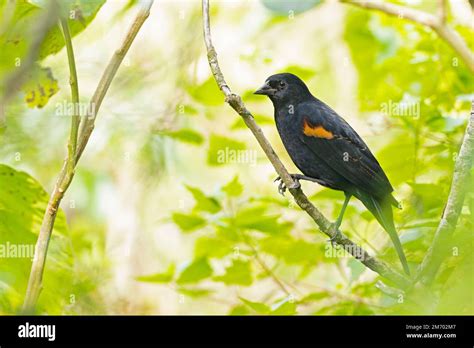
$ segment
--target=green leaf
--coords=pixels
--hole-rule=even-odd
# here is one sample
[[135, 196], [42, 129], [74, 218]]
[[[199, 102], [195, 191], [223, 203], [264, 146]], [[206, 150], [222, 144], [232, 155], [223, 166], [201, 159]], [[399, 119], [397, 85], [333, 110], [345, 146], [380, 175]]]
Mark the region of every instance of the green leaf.
[[[63, 10], [67, 12], [67, 15], [71, 36], [74, 37], [85, 29], [95, 17], [99, 10], [105, 2], [105, 0], [66, 0], [61, 3]], [[47, 34], [40, 50], [39, 59], [41, 60], [50, 55], [59, 52], [65, 45], [64, 38], [59, 26], [53, 26]], [[39, 4], [44, 3], [44, 1], [34, 1]]]
[[170, 137], [177, 140], [182, 142], [191, 144], [198, 145], [202, 144], [204, 140], [203, 136], [199, 133], [191, 129], [188, 129], [184, 128], [176, 131], [171, 131], [159, 132], [158, 134]]
[[251, 151], [245, 151], [246, 146], [244, 142], [237, 141], [229, 138], [214, 134], [212, 134], [210, 138], [208, 154], [208, 164], [213, 165], [219, 165], [239, 163], [250, 163], [254, 159], [250, 157]]
[[184, 269], [180, 274], [177, 281], [178, 284], [185, 284], [196, 283], [208, 277], [212, 276], [213, 271], [206, 258], [201, 258], [196, 260]]
[[255, 302], [250, 301], [242, 297], [239, 297], [241, 301], [254, 311], [259, 314], [267, 314], [271, 312], [271, 311], [270, 307], [263, 303]]
[[[16, 311], [16, 307], [22, 304], [13, 302], [17, 295], [22, 300], [26, 289], [36, 242], [42, 224], [43, 216], [49, 200], [49, 195], [35, 179], [28, 174], [0, 163], [0, 294], [4, 285], [13, 292], [8, 299], [0, 300], [0, 313]], [[66, 285], [73, 283], [73, 262], [71, 250], [71, 245], [64, 212], [60, 209], [57, 214], [49, 245], [47, 267], [43, 281], [45, 286], [38, 304], [38, 310], [58, 313], [62, 311], [67, 298], [71, 292], [71, 287]], [[5, 297], [1, 293], [0, 298]]]
[[[11, 86], [6, 86], [7, 76], [24, 63], [34, 38], [37, 34], [39, 20], [43, 21], [45, 1], [18, 1], [14, 2], [4, 1], [0, 2], [0, 18], [9, 18], [10, 8], [13, 7], [12, 16], [8, 24], [8, 30], [4, 30], [0, 36], [0, 46], [2, 50], [0, 57], [0, 92]], [[27, 80], [23, 89], [26, 94], [25, 98], [29, 107], [43, 107], [58, 90], [57, 82], [52, 75], [50, 69], [41, 67], [35, 62], [26, 76]], [[75, 36], [85, 28], [93, 19], [105, 0], [68, 0], [61, 3], [63, 10], [67, 12], [71, 35]], [[39, 49], [38, 62], [50, 55], [59, 52], [65, 45], [63, 35], [58, 25], [53, 25], [45, 35], [44, 39]]]
[[194, 209], [200, 211], [205, 211], [211, 213], [216, 213], [221, 210], [221, 207], [219, 201], [213, 197], [206, 196], [200, 189], [192, 186], [186, 185], [187, 190], [192, 194], [196, 202]]
[[305, 264], [309, 263], [314, 264], [320, 261], [324, 252], [319, 244], [311, 243], [301, 239], [295, 239], [291, 237], [277, 237], [273, 236], [263, 239], [260, 243], [261, 250], [265, 252], [276, 256], [288, 264]]
[[237, 260], [234, 260], [232, 265], [226, 268], [226, 273], [223, 275], [214, 277], [213, 280], [224, 283], [228, 285], [239, 285], [248, 286], [252, 284], [253, 280], [251, 270], [251, 266], [249, 262]]
[[234, 307], [233, 307], [229, 313], [229, 315], [239, 316], [244, 315], [248, 315], [250, 312], [247, 306], [243, 305], [238, 305]]
[[272, 306], [271, 316], [272, 315], [293, 315], [297, 313], [296, 310], [296, 302], [288, 297], [278, 302]]
[[173, 280], [173, 279], [175, 272], [175, 265], [171, 263], [167, 271], [163, 273], [158, 273], [150, 275], [144, 276], [139, 276], [135, 278], [138, 281], [146, 282], [159, 283], [167, 283]]
[[222, 189], [228, 196], [231, 196], [236, 197], [241, 195], [243, 191], [243, 187], [241, 183], [239, 181], [238, 176], [235, 176], [230, 182], [225, 185]]
[[238, 211], [233, 222], [235, 226], [242, 229], [257, 230], [265, 233], [278, 234], [286, 233], [292, 228], [292, 223], [288, 222], [284, 222], [282, 223], [278, 222], [280, 216], [276, 214], [272, 215], [266, 213], [266, 207], [262, 206], [255, 206], [253, 207], [245, 208]]
[[320, 300], [328, 297], [328, 292], [322, 291], [318, 292], [311, 293], [307, 295], [299, 301], [297, 301], [301, 304], [304, 304], [314, 302], [316, 302]]
[[221, 92], [218, 87], [216, 82], [212, 76], [199, 86], [195, 87], [188, 88], [188, 93], [197, 101], [201, 104], [212, 106], [220, 105], [224, 103], [224, 98]]
[[184, 214], [176, 212], [172, 214], [172, 219], [179, 227], [183, 232], [188, 232], [193, 231], [206, 225], [206, 220], [203, 218], [199, 216], [191, 214]]
[[213, 291], [208, 289], [194, 288], [188, 288], [180, 287], [176, 290], [180, 293], [184, 295], [188, 296], [192, 298], [197, 298], [201, 297], [208, 296], [213, 293]]
[[232, 253], [234, 243], [232, 242], [221, 238], [211, 237], [201, 237], [196, 241], [195, 245], [194, 254], [196, 258], [205, 257], [212, 258], [210, 257], [221, 258]]
[[59, 89], [57, 80], [53, 77], [52, 72], [50, 68], [42, 68], [36, 64], [31, 73], [29, 78], [22, 88], [25, 94], [25, 101], [30, 108], [35, 108], [33, 107], [41, 108], [46, 105], [49, 100]]

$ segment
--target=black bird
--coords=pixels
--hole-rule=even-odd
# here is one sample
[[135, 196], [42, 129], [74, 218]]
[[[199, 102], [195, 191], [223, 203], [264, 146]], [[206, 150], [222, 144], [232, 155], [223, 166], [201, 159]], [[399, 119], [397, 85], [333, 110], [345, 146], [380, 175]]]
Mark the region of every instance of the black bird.
[[[294, 163], [305, 174], [291, 174], [299, 184], [299, 180], [308, 180], [333, 189], [343, 191], [345, 195], [344, 204], [335, 224], [339, 228], [346, 208], [352, 195], [358, 198], [375, 217], [383, 228], [387, 231], [395, 247], [405, 272], [409, 275], [409, 268], [393, 220], [392, 205], [400, 208], [400, 205], [392, 195], [393, 189], [386, 175], [377, 160], [362, 139], [350, 125], [330, 107], [312, 95], [303, 81], [295, 75], [288, 73], [281, 73], [269, 77], [261, 88], [257, 90], [255, 94], [268, 95], [274, 106], [274, 115], [277, 128], [284, 145]], [[279, 189], [282, 194], [286, 188], [282, 182]]]

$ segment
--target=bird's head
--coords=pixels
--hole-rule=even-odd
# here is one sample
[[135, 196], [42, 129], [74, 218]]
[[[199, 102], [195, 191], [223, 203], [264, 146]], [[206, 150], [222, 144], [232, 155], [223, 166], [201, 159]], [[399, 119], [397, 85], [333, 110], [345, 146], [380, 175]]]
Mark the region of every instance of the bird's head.
[[255, 94], [266, 95], [271, 99], [274, 104], [279, 104], [296, 103], [304, 100], [312, 96], [309, 90], [303, 81], [295, 75], [290, 73], [280, 73], [268, 77], [263, 86], [253, 93]]

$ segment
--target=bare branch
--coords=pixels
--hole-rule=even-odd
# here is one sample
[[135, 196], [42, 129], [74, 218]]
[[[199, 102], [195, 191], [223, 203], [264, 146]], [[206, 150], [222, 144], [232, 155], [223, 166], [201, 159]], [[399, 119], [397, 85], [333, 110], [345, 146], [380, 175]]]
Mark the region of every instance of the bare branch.
[[446, 11], [443, 10], [443, 16], [437, 16], [418, 10], [390, 3], [379, 1], [340, 0], [341, 2], [367, 9], [380, 11], [389, 15], [408, 20], [429, 27], [433, 30], [445, 41], [453, 48], [466, 64], [470, 71], [474, 73], [474, 55], [458, 32], [454, 30], [446, 24], [445, 19]]
[[[93, 128], [94, 121], [101, 103], [124, 57], [142, 25], [149, 15], [153, 0], [149, 0], [143, 2], [141, 7], [126, 37], [119, 50], [115, 53], [103, 75], [94, 95], [91, 102], [95, 109], [92, 120], [88, 120], [84, 117], [84, 124], [89, 125], [80, 136], [79, 141], [75, 147], [74, 152], [75, 158], [67, 159], [64, 163], [49, 201], [43, 219], [41, 228], [35, 248], [35, 253], [28, 283], [28, 287], [23, 305], [23, 312], [33, 312], [36, 306], [42, 287], [42, 280], [47, 254], [48, 247], [59, 205], [74, 176], [74, 168], [78, 161], [87, 143]], [[71, 86], [73, 93], [73, 101], [79, 95], [74, 96], [76, 85], [71, 82]], [[72, 51], [68, 53], [69, 63], [71, 69], [71, 57]], [[65, 35], [65, 41], [71, 40], [69, 36]], [[71, 171], [69, 165], [72, 161], [74, 165]], [[71, 135], [75, 132], [71, 128]], [[77, 127], [75, 131], [77, 137]]]
[[[336, 236], [336, 231], [334, 227], [312, 203], [308, 199], [296, 182], [292, 178], [275, 152], [260, 127], [259, 127], [239, 96], [233, 93], [227, 84], [218, 63], [216, 51], [212, 43], [209, 14], [209, 0], [202, 0], [204, 38], [207, 50], [207, 56], [212, 73], [219, 87], [225, 96], [226, 101], [243, 119], [248, 128], [250, 129], [276, 171], [290, 191], [296, 202], [315, 222], [323, 233], [332, 238]], [[410, 280], [400, 273], [394, 270], [386, 264], [372, 256], [362, 248], [341, 233], [341, 237], [336, 239], [336, 243], [341, 246], [363, 264], [370, 269], [401, 287], [407, 287], [411, 284]]]
[[448, 5], [448, 1], [446, 0], [438, 0], [438, 17], [440, 22], [444, 24], [446, 23], [447, 17]]
[[460, 151], [455, 163], [454, 172], [449, 195], [443, 214], [442, 218], [437, 228], [433, 242], [423, 260], [416, 278], [426, 284], [430, 284], [434, 278], [442, 261], [446, 256], [450, 244], [449, 241], [453, 234], [456, 228], [457, 222], [461, 212], [466, 192], [471, 184], [470, 179], [470, 172], [473, 161], [474, 147], [474, 99], [472, 103], [470, 116], [461, 146]]
[[106, 68], [102, 76], [98, 86], [90, 102], [90, 108], [87, 110], [93, 110], [93, 114], [88, 117], [84, 117], [81, 122], [77, 155], [77, 160], [79, 160], [93, 130], [96, 117], [99, 109], [106, 93], [118, 69], [124, 58], [145, 20], [148, 18], [153, 0], [146, 0], [143, 6], [129, 30], [120, 47], [115, 51]]

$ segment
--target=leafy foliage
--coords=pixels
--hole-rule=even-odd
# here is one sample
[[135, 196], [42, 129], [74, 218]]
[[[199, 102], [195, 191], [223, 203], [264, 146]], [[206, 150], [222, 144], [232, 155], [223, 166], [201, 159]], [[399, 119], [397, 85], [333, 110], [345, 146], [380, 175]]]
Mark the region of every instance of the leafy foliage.
[[[3, 0], [0, 4], [0, 16], [9, 20], [0, 32], [0, 45], [2, 49], [2, 54], [0, 58], [0, 91], [11, 87], [5, 86], [6, 78], [16, 69], [23, 65], [30, 55], [40, 61], [51, 55], [59, 52], [65, 45], [64, 38], [59, 26], [53, 25], [45, 34], [39, 26], [44, 19], [47, 8], [47, 2], [41, 0], [33, 1], [22, 1], [10, 2]], [[22, 88], [25, 94], [25, 101], [29, 107], [44, 107], [48, 101], [58, 90], [57, 80], [53, 76], [51, 69], [43, 67], [36, 62], [32, 67]], [[69, 0], [61, 3], [61, 8], [68, 20], [71, 36], [75, 36], [85, 29], [94, 18], [98, 11], [106, 0]], [[37, 52], [32, 52], [32, 44], [35, 37], [43, 34], [44, 38]]]
[[[25, 291], [37, 236], [41, 226], [42, 219], [48, 200], [48, 195], [37, 181], [27, 174], [16, 170], [0, 163], [0, 256], [2, 260], [0, 264], [0, 271], [2, 282], [1, 290], [0, 312], [6, 313], [18, 310]], [[58, 285], [62, 282], [71, 283], [72, 258], [64, 212], [59, 211], [56, 220], [51, 246], [49, 267], [44, 279], [45, 287], [44, 301], [40, 304], [53, 312], [59, 312], [67, 299], [69, 289]], [[53, 301], [56, 296], [57, 302]]]

